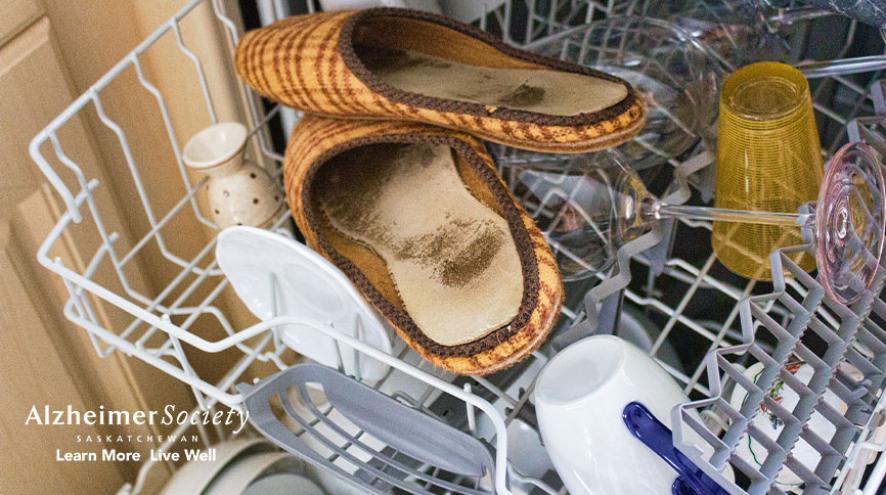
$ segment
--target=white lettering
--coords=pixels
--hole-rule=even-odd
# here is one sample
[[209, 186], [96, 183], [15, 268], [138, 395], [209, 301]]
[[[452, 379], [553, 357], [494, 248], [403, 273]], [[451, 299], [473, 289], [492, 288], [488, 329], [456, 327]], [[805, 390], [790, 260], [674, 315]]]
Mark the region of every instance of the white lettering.
[[60, 449], [56, 449], [56, 461], [63, 462], [86, 462], [84, 461], [94, 462], [98, 460], [98, 455], [94, 452], [68, 452], [62, 453]]
[[161, 425], [172, 425], [174, 420], [175, 405], [167, 405], [164, 409], [164, 417], [161, 421]]
[[37, 425], [42, 425], [43, 422], [37, 410], [36, 405], [33, 405], [29, 413], [27, 419], [26, 417], [25, 425], [29, 425], [31, 421], [35, 421]]
[[132, 415], [132, 422], [136, 425], [144, 425], [145, 423], [145, 419], [146, 415], [144, 411], [135, 411]]
[[[246, 425], [246, 424], [248, 420], [248, 411], [243, 411], [239, 413], [240, 422], [240, 426], [237, 429], [233, 431], [233, 434], [237, 434], [241, 432]], [[231, 412], [235, 412], [232, 409]], [[226, 424], [228, 424], [227, 421]]]
[[211, 448], [206, 450], [192, 449], [184, 449], [185, 457], [188, 461], [193, 461], [210, 462], [215, 460], [215, 448]]
[[122, 462], [129, 461], [138, 462], [141, 458], [141, 454], [137, 452], [119, 452], [114, 449], [102, 449], [102, 461], [111, 461]]

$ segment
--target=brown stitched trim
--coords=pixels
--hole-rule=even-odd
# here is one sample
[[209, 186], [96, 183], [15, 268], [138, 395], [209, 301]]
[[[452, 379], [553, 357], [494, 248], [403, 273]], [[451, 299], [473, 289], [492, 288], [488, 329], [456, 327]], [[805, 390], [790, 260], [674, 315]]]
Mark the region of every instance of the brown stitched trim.
[[[478, 155], [476, 150], [460, 139], [436, 135], [394, 135], [368, 136], [354, 139], [332, 147], [321, 154], [310, 166], [304, 177], [300, 201], [310, 229], [317, 233], [317, 240], [333, 261], [387, 318], [427, 352], [439, 356], [471, 356], [495, 347], [517, 333], [530, 321], [530, 317], [538, 302], [539, 276], [535, 250], [520, 213], [509, 194], [496, 175]], [[443, 346], [425, 335], [406, 312], [399, 310], [376, 289], [357, 266], [340, 254], [321, 236], [311, 200], [312, 183], [321, 166], [333, 157], [348, 150], [362, 146], [382, 143], [421, 143], [444, 144], [455, 150], [485, 181], [490, 188], [507, 221], [520, 257], [524, 285], [522, 301], [516, 317], [508, 324], [475, 341], [454, 346]]]
[[[466, 113], [501, 120], [510, 120], [540, 125], [563, 126], [583, 126], [613, 119], [625, 113], [639, 98], [632, 86], [624, 80], [597, 70], [532, 53], [511, 46], [487, 32], [441, 15], [406, 9], [380, 7], [358, 11], [343, 21], [339, 41], [339, 50], [346, 65], [359, 80], [372, 90], [393, 101], [444, 112]], [[378, 78], [364, 65], [355, 52], [352, 41], [357, 24], [369, 17], [383, 17], [381, 16], [410, 18], [435, 23], [475, 38], [486, 43], [506, 55], [557, 70], [589, 76], [623, 84], [628, 90], [627, 96], [619, 103], [594, 113], [582, 113], [570, 116], [553, 115], [508, 108], [501, 108], [490, 114], [482, 104], [434, 97], [405, 91], [390, 85]]]

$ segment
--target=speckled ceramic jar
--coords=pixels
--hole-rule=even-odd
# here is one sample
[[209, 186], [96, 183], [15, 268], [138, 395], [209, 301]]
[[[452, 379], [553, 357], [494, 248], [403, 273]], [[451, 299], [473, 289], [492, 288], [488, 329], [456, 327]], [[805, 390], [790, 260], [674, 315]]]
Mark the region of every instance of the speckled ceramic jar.
[[225, 122], [210, 126], [198, 132], [186, 144], [183, 151], [183, 160], [186, 166], [209, 177], [206, 189], [210, 214], [219, 228], [237, 225], [269, 226], [284, 207], [283, 196], [272, 179], [264, 169], [244, 159], [244, 152], [248, 132], [244, 125], [234, 122]]

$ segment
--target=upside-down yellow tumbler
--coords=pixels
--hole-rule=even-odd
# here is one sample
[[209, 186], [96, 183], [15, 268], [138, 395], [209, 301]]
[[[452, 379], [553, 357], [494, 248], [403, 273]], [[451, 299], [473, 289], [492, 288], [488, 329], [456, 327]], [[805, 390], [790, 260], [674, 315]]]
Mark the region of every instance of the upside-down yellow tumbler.
[[[797, 212], [802, 204], [816, 199], [822, 182], [823, 164], [809, 86], [802, 73], [789, 65], [773, 62], [761, 62], [745, 66], [737, 70], [726, 79], [721, 92], [719, 131], [716, 164], [715, 207], [770, 212]], [[713, 225], [712, 244], [717, 257], [729, 270], [746, 278], [771, 280], [768, 256], [773, 249], [802, 243], [800, 228], [714, 221]], [[815, 267], [813, 255], [802, 252], [792, 256], [795, 262], [808, 271]]]

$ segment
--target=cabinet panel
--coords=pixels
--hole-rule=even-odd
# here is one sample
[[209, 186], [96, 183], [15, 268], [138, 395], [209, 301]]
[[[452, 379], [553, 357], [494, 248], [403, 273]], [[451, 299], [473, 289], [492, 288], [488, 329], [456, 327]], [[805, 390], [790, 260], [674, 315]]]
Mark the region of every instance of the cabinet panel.
[[[61, 280], [36, 264], [36, 250], [57, 220], [61, 210], [54, 195], [28, 154], [29, 140], [73, 100], [65, 68], [60, 62], [49, 20], [43, 16], [0, 47], [0, 149], [4, 170], [0, 178], [0, 228], [4, 233], [0, 263], [3, 290], [0, 294], [0, 335], [3, 339], [4, 356], [0, 384], [7, 397], [22, 397], [3, 409], [4, 435], [18, 435], [3, 439], [0, 445], [15, 441], [16, 448], [8, 458], [5, 447], [0, 468], [2, 483], [24, 483], [26, 473], [44, 473], [56, 468], [60, 471], [48, 480], [69, 483], [66, 490], [49, 490], [37, 483], [35, 492], [100, 493], [109, 491], [85, 489], [93, 478], [114, 486], [124, 479], [135, 479], [138, 463], [72, 464], [80, 474], [67, 474], [68, 467], [55, 461], [55, 449], [76, 449], [71, 431], [45, 430], [22, 424], [32, 403], [95, 409], [101, 404], [109, 409], [140, 410], [161, 409], [170, 402], [186, 409], [194, 404], [187, 387], [150, 366], [117, 353], [104, 360], [97, 355], [86, 332], [67, 321], [61, 312], [67, 293]], [[116, 247], [126, 250], [126, 232], [118, 215], [118, 208], [90, 131], [83, 119], [75, 118], [57, 133], [66, 154], [78, 163], [89, 178], [96, 178], [101, 182], [95, 199], [108, 229], [122, 233]], [[94, 227], [88, 221], [71, 232], [53, 253], [75, 270], [81, 271], [100, 242]], [[75, 433], [86, 435], [91, 433], [154, 436], [167, 433], [166, 427], [133, 425], [122, 427], [77, 428]], [[96, 314], [107, 328], [124, 329], [129, 319], [96, 303]], [[137, 450], [145, 454], [156, 443], [127, 441], [113, 445], [121, 451]], [[128, 272], [134, 287], [146, 291], [142, 267], [134, 263]], [[113, 281], [106, 277], [97, 281], [112, 288]], [[76, 180], [71, 173], [62, 177], [74, 186]], [[93, 444], [82, 450], [98, 451], [102, 446]], [[45, 156], [55, 156], [47, 145]], [[0, 493], [23, 493], [2, 489]]]
[[3, 4], [3, 14], [0, 18], [0, 45], [12, 37], [41, 15], [42, 9], [37, 0], [5, 0]]
[[34, 254], [23, 251], [13, 237], [8, 223], [1, 223], [0, 228], [0, 308], [0, 349], [4, 350], [0, 363], [0, 395], [5, 399], [0, 416], [0, 492], [20, 495], [54, 493], [113, 493], [123, 481], [122, 473], [111, 463], [85, 464], [56, 462], [55, 449], [66, 451], [84, 448], [76, 440], [76, 435], [95, 435], [101, 432], [90, 426], [50, 426], [24, 425], [32, 405], [42, 411], [44, 404], [58, 410], [70, 406], [78, 411], [91, 406], [81, 395], [77, 382], [70, 374], [50, 337], [57, 329], [52, 318], [46, 318], [46, 300], [40, 294], [40, 288], [35, 284], [30, 266]]

